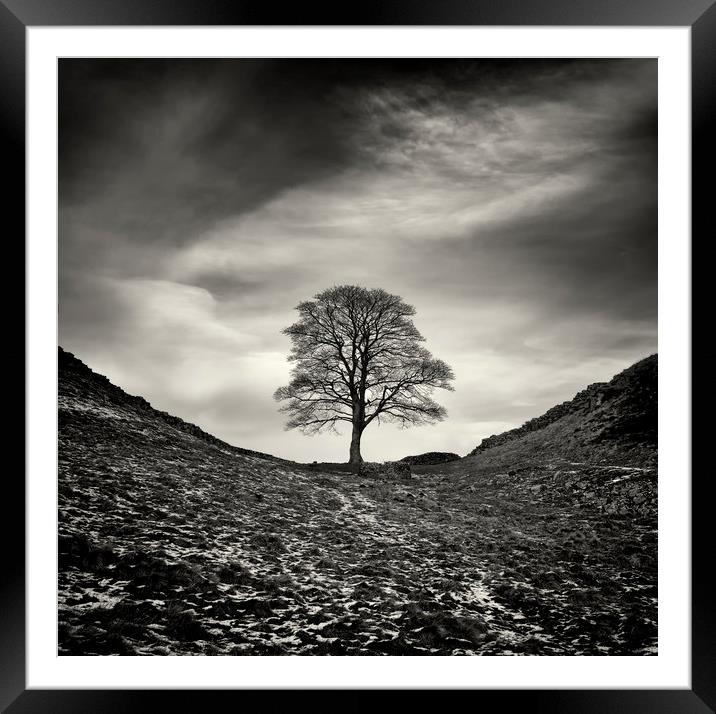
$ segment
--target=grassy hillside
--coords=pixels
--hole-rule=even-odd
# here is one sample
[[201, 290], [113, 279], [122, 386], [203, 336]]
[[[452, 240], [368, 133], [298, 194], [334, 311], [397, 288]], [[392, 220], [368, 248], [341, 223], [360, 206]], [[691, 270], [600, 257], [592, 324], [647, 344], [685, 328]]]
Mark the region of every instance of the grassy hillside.
[[654, 654], [656, 643], [656, 472], [652, 466], [582, 465], [562, 458], [546, 459], [539, 465], [518, 465], [476, 480], [468, 470], [452, 472], [453, 463], [430, 467], [435, 471], [401, 483], [360, 479], [351, 473], [314, 471], [273, 457], [226, 444], [124, 392], [67, 353], [59, 351], [59, 654], [355, 655]]
[[[544, 465], [560, 459], [576, 464], [635, 466], [657, 470], [657, 425], [658, 363], [656, 354], [638, 362], [614, 377], [610, 382], [593, 384], [577, 394], [573, 399], [553, 407], [544, 414], [527, 422], [522, 427], [486, 438], [465, 458], [450, 464], [447, 472], [477, 475], [511, 469], [513, 466]], [[424, 473], [437, 471], [436, 467], [421, 466], [417, 469]]]

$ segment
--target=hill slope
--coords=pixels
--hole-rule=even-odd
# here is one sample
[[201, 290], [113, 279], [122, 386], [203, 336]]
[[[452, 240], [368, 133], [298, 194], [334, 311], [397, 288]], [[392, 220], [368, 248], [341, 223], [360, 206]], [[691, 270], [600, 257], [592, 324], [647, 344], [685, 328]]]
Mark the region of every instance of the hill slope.
[[169, 427], [169, 433], [181, 432], [181, 437], [187, 435], [228, 452], [280, 462], [289, 463], [282, 459], [263, 453], [232, 446], [203, 431], [198, 427], [170, 414], [155, 409], [142, 397], [129, 395], [120, 388], [113, 384], [104, 376], [93, 371], [68, 351], [58, 348], [58, 370], [59, 374], [58, 403], [60, 421], [72, 415], [71, 423], [78, 425], [81, 421], [80, 414], [86, 413], [89, 421], [93, 422], [98, 414], [107, 418], [139, 422], [147, 420], [161, 423], [162, 428]]
[[557, 461], [476, 481], [465, 474], [432, 473], [401, 483], [361, 480], [350, 473], [317, 473], [267, 455], [232, 447], [122, 391], [69, 354], [59, 350], [59, 575], [58, 580], [59, 654], [335, 654], [429, 655], [434, 654], [654, 654], [656, 639], [656, 556], [655, 471], [650, 468], [580, 467]]
[[636, 363], [617, 375], [609, 383], [595, 383], [578, 393], [573, 399], [553, 407], [544, 414], [527, 422], [519, 428], [486, 438], [464, 459], [454, 465], [456, 470], [489, 471], [500, 470], [510, 466], [547, 463], [557, 458], [583, 463], [657, 468], [657, 428], [658, 358], [655, 354]]

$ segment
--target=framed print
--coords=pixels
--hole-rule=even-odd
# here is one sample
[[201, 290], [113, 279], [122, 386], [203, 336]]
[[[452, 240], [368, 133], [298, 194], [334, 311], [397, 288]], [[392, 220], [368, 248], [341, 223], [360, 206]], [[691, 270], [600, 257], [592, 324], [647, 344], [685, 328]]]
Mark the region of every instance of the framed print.
[[285, 15], [279, 25], [250, 5], [4, 2], [0, 5], [5, 162], [10, 175], [27, 177], [11, 183], [7, 204], [26, 237], [26, 479], [9, 481], [8, 503], [25, 503], [25, 557], [12, 547], [4, 579], [2, 701], [9, 711], [143, 711], [176, 697], [200, 707], [250, 705], [366, 708], [407, 694], [432, 697], [459, 690], [476, 706], [522, 705], [541, 711], [713, 711], [714, 618], [707, 582], [709, 481], [695, 465], [692, 384], [712, 384], [700, 362], [692, 312], [709, 303], [694, 280], [706, 217], [714, 97], [716, 10], [709, 0], [667, 5], [540, 2], [413, 9], [395, 2], [344, 14]]

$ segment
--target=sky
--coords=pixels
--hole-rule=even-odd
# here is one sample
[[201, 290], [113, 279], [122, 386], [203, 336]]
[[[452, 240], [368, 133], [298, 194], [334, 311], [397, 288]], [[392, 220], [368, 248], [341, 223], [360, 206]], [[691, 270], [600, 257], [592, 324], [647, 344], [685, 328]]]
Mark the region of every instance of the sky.
[[61, 59], [59, 71], [59, 344], [125, 389], [235, 445], [301, 461], [346, 461], [350, 433], [310, 436], [287, 430], [272, 393], [289, 380], [289, 339], [280, 331], [297, 320], [296, 305], [332, 285], [353, 284], [397, 294], [416, 309], [415, 323], [433, 355], [447, 362], [455, 372], [454, 392], [436, 391], [433, 397], [449, 411], [445, 422], [405, 429], [386, 424], [369, 427], [363, 437], [363, 458], [380, 461], [431, 451], [469, 452], [485, 437], [519, 426], [593, 382], [604, 381], [657, 349], [657, 60], [433, 60]]

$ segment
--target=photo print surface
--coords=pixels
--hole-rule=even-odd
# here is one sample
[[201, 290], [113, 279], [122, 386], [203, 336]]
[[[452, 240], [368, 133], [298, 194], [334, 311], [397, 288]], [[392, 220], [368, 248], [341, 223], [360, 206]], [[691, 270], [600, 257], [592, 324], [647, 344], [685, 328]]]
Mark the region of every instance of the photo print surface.
[[58, 654], [63, 655], [657, 655], [657, 61], [645, 59], [226, 59], [60, 59], [59, 64], [59, 502]]

